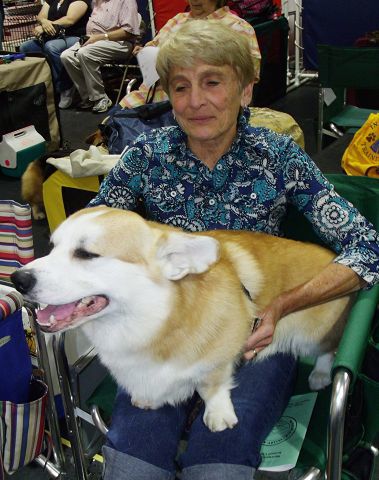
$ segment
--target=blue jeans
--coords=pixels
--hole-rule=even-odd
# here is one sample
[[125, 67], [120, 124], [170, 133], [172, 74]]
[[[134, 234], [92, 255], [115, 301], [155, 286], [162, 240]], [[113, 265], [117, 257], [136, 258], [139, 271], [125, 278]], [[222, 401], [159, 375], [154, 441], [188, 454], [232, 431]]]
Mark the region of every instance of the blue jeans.
[[47, 41], [43, 46], [36, 40], [29, 40], [21, 44], [20, 48], [20, 52], [27, 54], [28, 53], [44, 53], [48, 58], [51, 64], [53, 81], [56, 89], [59, 93], [72, 87], [73, 83], [65, 69], [61, 61], [60, 56], [63, 51], [72, 46], [79, 41], [79, 37], [75, 36], [70, 36], [60, 40], [60, 38]]
[[[187, 448], [178, 460], [183, 480], [235, 480], [252, 479], [255, 470], [261, 462], [260, 449], [262, 443], [280, 417], [292, 393], [296, 374], [296, 359], [290, 355], [278, 354], [262, 361], [244, 363], [237, 371], [235, 377], [237, 385], [231, 392], [232, 400], [239, 423], [232, 429], [228, 429], [222, 432], [212, 433], [204, 424], [202, 418], [204, 411], [204, 405], [187, 432]], [[152, 480], [170, 480], [175, 478], [175, 472], [178, 466], [175, 461], [179, 442], [183, 435], [189, 414], [193, 408], [193, 400], [175, 407], [165, 406], [157, 410], [142, 410], [131, 405], [130, 398], [124, 391], [119, 390], [112, 416], [112, 422], [104, 449], [105, 463], [104, 480], [123, 478], [134, 480], [148, 478]]]

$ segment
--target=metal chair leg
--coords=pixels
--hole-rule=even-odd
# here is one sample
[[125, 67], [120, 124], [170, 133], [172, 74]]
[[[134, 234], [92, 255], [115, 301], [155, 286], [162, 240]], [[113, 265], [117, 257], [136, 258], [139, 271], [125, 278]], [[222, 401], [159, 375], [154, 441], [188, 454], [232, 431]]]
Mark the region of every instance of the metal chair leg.
[[65, 473], [65, 466], [66, 460], [61, 442], [58, 415], [55, 407], [55, 403], [52, 378], [45, 339], [44, 335], [36, 325], [35, 318], [35, 307], [25, 302], [25, 307], [28, 313], [30, 324], [32, 329], [36, 334], [38, 353], [37, 359], [39, 367], [43, 372], [44, 380], [48, 387], [48, 401], [46, 411], [47, 418], [52, 441], [52, 452], [54, 461], [47, 460], [42, 454], [34, 460], [39, 464], [44, 467], [52, 478], [57, 478], [63, 473]]
[[81, 438], [75, 412], [74, 400], [69, 379], [69, 371], [64, 343], [65, 333], [59, 335], [59, 343], [56, 336], [53, 337], [53, 349], [58, 372], [59, 379], [66, 418], [67, 427], [72, 450], [76, 473], [76, 480], [88, 480], [88, 475], [86, 461], [82, 445]]
[[336, 372], [334, 379], [331, 400], [331, 404], [328, 428], [328, 453], [326, 475], [327, 480], [341, 480], [342, 471], [343, 442], [345, 417], [350, 381], [350, 375], [345, 371], [341, 370]]

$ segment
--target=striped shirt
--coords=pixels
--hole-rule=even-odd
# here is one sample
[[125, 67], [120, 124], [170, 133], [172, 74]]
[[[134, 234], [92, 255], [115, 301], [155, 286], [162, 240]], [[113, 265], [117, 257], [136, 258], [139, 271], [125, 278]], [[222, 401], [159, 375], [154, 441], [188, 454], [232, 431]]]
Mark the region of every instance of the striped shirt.
[[[260, 64], [261, 57], [259, 47], [254, 29], [247, 21], [230, 12], [229, 7], [223, 7], [208, 15], [205, 19], [217, 20], [237, 31], [248, 38], [250, 42], [256, 75], [255, 79], [255, 83], [259, 82]], [[184, 13], [179, 13], [165, 24], [152, 41], [145, 43], [145, 46], [157, 46], [165, 40], [169, 34], [179, 29], [179, 27], [189, 20], [193, 19], [189, 11]], [[127, 95], [120, 101], [120, 105], [124, 108], [133, 108], [145, 103], [149, 89], [143, 83], [138, 90], [133, 91]], [[154, 102], [158, 102], [168, 100], [167, 95], [158, 84], [154, 96]]]
[[127, 32], [138, 36], [140, 32], [140, 14], [139, 16], [136, 0], [95, 0], [93, 3], [93, 10], [87, 24], [86, 31], [87, 35], [107, 32], [121, 28]]

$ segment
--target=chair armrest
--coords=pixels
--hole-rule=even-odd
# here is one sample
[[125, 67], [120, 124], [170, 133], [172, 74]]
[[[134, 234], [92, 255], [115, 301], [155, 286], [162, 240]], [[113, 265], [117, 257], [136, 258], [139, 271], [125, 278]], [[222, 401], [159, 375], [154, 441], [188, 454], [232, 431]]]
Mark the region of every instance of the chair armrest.
[[371, 330], [372, 326], [372, 321], [379, 299], [379, 284], [368, 290], [363, 290], [358, 293], [356, 300], [350, 312], [344, 332], [338, 348], [332, 371], [333, 378], [338, 370], [343, 369], [347, 370], [351, 377], [351, 387], [354, 386], [358, 373], [362, 364]]

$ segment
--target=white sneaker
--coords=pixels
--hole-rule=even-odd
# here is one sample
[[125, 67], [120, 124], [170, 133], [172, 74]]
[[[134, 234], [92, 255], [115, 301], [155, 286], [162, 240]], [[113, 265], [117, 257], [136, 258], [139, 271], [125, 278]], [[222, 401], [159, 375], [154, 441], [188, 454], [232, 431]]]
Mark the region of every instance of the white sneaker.
[[112, 101], [110, 100], [108, 96], [104, 96], [106, 97], [102, 97], [99, 101], [98, 100], [95, 104], [92, 109], [93, 112], [100, 113], [106, 112], [112, 105]]
[[71, 88], [61, 92], [60, 97], [59, 108], [62, 109], [66, 109], [70, 107], [72, 103], [75, 92], [75, 86], [72, 86]]

